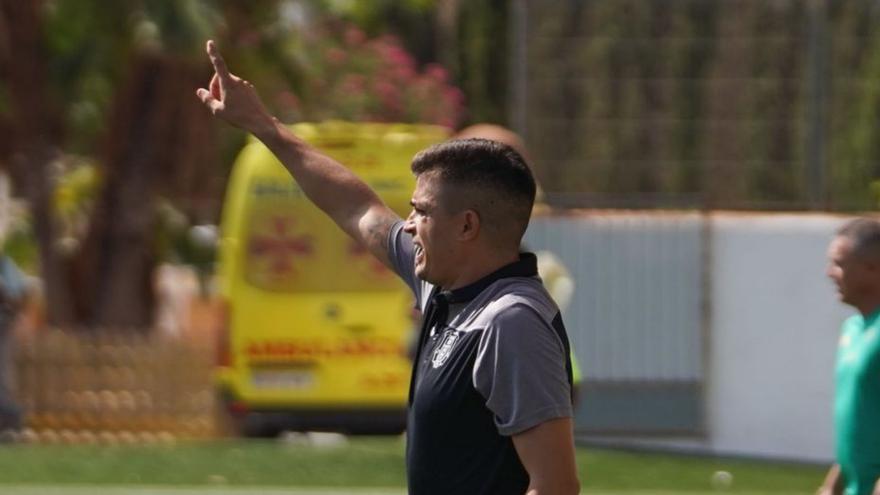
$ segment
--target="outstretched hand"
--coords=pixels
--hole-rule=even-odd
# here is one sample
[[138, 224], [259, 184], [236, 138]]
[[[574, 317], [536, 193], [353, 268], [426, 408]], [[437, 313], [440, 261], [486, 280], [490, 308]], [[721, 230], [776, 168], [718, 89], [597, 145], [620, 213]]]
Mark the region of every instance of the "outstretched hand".
[[252, 83], [230, 73], [213, 40], [209, 40], [206, 45], [206, 50], [215, 72], [207, 88], [199, 88], [196, 92], [197, 97], [209, 108], [212, 114], [225, 120], [231, 124], [256, 134], [260, 131], [273, 125], [274, 119], [265, 108]]

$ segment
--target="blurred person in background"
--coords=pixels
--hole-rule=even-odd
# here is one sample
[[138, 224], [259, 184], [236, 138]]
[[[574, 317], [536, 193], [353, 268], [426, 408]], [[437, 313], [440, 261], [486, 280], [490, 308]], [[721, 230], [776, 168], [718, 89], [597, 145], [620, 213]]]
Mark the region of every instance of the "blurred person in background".
[[827, 274], [836, 286], [840, 301], [854, 307], [858, 312], [843, 323], [838, 346], [835, 376], [834, 423], [836, 439], [836, 463], [830, 470], [823, 484], [817, 493], [821, 495], [880, 495], [880, 221], [862, 218], [849, 222], [840, 229], [830, 244], [828, 252], [829, 263]]
[[[545, 287], [564, 315], [570, 304], [574, 294], [576, 286], [570, 272], [563, 262], [552, 252], [548, 250], [535, 251], [538, 262], [538, 273]], [[513, 148], [531, 164], [531, 159], [523, 141], [519, 135], [511, 130], [497, 124], [479, 123], [460, 130], [453, 138], [457, 139], [478, 138], [487, 139], [500, 142]], [[573, 393], [575, 406], [579, 405], [580, 391], [582, 386], [583, 378], [577, 358], [572, 347], [570, 353], [573, 375]], [[549, 209], [543, 201], [543, 194], [540, 185], [536, 183], [537, 189], [534, 211], [540, 212]], [[528, 246], [522, 245], [520, 250], [529, 251]]]
[[208, 87], [197, 90], [197, 96], [218, 117], [254, 134], [277, 156], [309, 198], [344, 230], [394, 271], [411, 287], [425, 315], [411, 381], [407, 428], [407, 476], [410, 494], [565, 495], [579, 492], [573, 440], [571, 372], [568, 343], [560, 312], [537, 278], [537, 261], [533, 255], [519, 253], [519, 244], [527, 225], [535, 194], [534, 179], [522, 158], [511, 147], [485, 140], [461, 140], [430, 147], [415, 156], [411, 167], [417, 176], [412, 201], [413, 210], [405, 221], [388, 208], [369, 187], [343, 166], [305, 143], [268, 113], [252, 84], [230, 73], [212, 41], [206, 49], [216, 72]]
[[[26, 297], [26, 279], [12, 259], [0, 248], [0, 441], [7, 438], [9, 434], [20, 429], [22, 425], [22, 410], [13, 398], [13, 334]], [[0, 246], [5, 242], [5, 234], [10, 222], [8, 184], [5, 180], [0, 180]]]

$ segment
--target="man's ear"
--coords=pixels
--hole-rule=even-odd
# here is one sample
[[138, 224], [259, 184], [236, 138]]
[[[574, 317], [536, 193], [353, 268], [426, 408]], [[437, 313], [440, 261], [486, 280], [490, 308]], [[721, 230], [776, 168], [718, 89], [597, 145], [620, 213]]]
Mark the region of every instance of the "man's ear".
[[481, 220], [479, 214], [474, 210], [468, 209], [463, 211], [461, 215], [462, 221], [460, 225], [459, 238], [461, 240], [472, 240], [478, 237], [481, 226]]

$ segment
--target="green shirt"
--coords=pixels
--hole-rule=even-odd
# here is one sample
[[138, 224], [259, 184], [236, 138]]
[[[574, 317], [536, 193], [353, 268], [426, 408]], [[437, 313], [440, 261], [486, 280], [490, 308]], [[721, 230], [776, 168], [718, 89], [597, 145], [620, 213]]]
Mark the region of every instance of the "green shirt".
[[834, 405], [834, 421], [837, 445], [836, 450], [837, 459], [846, 483], [845, 495], [870, 495], [880, 473], [880, 310], [866, 317], [855, 315], [844, 322], [838, 347], [836, 373], [836, 389]]

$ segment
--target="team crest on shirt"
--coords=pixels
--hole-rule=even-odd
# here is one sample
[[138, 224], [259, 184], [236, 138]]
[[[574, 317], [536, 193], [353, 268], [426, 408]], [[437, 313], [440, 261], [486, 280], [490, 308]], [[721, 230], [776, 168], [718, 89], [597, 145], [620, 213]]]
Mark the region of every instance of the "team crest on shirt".
[[445, 334], [441, 343], [434, 351], [432, 358], [432, 367], [436, 369], [443, 365], [448, 359], [456, 343], [459, 339], [459, 332], [452, 331]]

